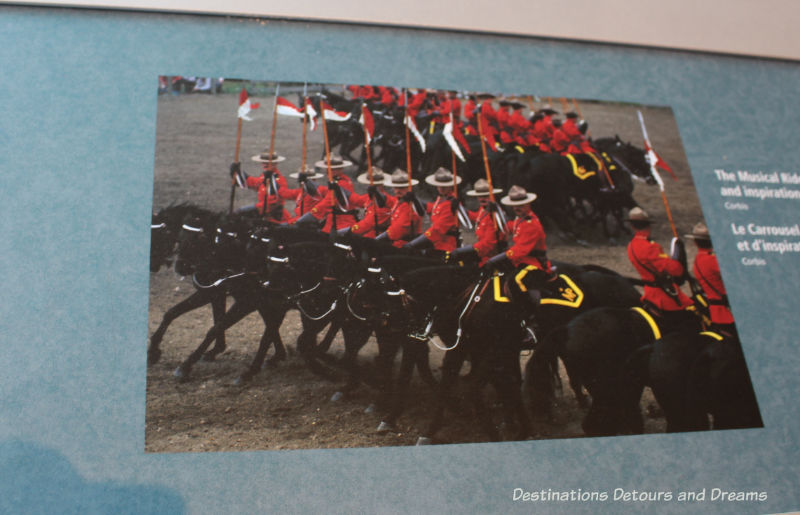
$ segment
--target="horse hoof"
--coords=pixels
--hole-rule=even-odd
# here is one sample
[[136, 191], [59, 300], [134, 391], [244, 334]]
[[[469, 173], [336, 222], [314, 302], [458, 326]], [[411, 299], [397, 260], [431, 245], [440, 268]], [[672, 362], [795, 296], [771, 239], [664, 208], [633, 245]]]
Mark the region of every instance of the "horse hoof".
[[377, 433], [383, 434], [396, 431], [395, 427], [391, 424], [384, 421], [381, 421], [379, 425], [376, 430]]
[[342, 392], [338, 391], [334, 393], [330, 399], [330, 402], [337, 402], [341, 400], [344, 396], [344, 394]]
[[417, 446], [428, 445], [432, 445], [433, 442], [431, 438], [422, 436], [419, 436], [415, 445]]
[[183, 366], [178, 366], [173, 373], [173, 376], [182, 382], [188, 380], [189, 372], [189, 370], [184, 368]]
[[371, 414], [375, 412], [376, 410], [376, 405], [373, 403], [372, 403], [365, 408], [364, 413], [367, 414]]
[[245, 374], [239, 376], [234, 380], [233, 385], [236, 386], [241, 386], [245, 384], [249, 383], [250, 380], [252, 376]]
[[287, 360], [284, 354], [283, 356], [274, 356], [266, 360], [262, 366], [262, 369], [278, 367], [279, 362]]

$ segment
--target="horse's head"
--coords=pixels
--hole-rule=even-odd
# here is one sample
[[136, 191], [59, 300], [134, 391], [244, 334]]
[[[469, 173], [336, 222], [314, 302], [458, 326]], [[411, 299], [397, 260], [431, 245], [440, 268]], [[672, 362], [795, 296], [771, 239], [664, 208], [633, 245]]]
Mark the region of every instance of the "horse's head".
[[651, 185], [656, 183], [656, 180], [652, 173], [650, 165], [646, 158], [646, 154], [645, 150], [623, 141], [617, 135], [613, 138], [600, 138], [592, 142], [596, 149], [602, 152], [606, 152], [619, 164], [621, 168], [629, 173], [633, 177], [644, 181]]
[[157, 272], [163, 266], [170, 266], [177, 242], [176, 235], [164, 219], [157, 214], [154, 214], [151, 221], [150, 272]]
[[216, 225], [213, 220], [205, 220], [195, 215], [187, 215], [180, 229], [177, 239], [177, 257], [175, 261], [175, 271], [180, 275], [192, 275], [202, 263], [206, 263], [213, 259], [213, 248], [216, 231]]

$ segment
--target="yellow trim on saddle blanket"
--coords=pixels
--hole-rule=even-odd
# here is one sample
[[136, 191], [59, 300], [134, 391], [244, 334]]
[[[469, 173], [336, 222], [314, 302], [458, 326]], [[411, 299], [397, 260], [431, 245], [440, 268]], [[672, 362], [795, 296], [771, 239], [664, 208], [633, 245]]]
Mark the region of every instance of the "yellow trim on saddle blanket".
[[643, 308], [639, 307], [630, 308], [641, 315], [649, 325], [654, 335], [656, 341], [661, 338], [661, 334], [656, 322], [650, 314], [646, 312]]
[[573, 155], [568, 154], [565, 156], [569, 160], [572, 166], [572, 170], [574, 175], [580, 179], [584, 180], [596, 174], [594, 171], [587, 171], [585, 167], [579, 166]]
[[710, 337], [718, 341], [721, 341], [725, 338], [717, 333], [710, 331], [706, 331], [699, 333], [699, 334]]
[[545, 297], [540, 300], [540, 304], [551, 304], [564, 306], [574, 308], [580, 307], [584, 298], [584, 293], [569, 277], [563, 274], [559, 274], [559, 277], [567, 284], [567, 288], [559, 289], [562, 298], [557, 298]]
[[538, 269], [539, 268], [533, 265], [529, 265], [521, 270], [515, 277], [515, 281], [522, 292], [527, 292], [527, 288], [522, 282], [522, 280], [529, 271]]
[[502, 294], [502, 290], [501, 277], [500, 275], [495, 275], [492, 280], [493, 280], [494, 301], [498, 302], [502, 302], [506, 303], [510, 302], [510, 299]]

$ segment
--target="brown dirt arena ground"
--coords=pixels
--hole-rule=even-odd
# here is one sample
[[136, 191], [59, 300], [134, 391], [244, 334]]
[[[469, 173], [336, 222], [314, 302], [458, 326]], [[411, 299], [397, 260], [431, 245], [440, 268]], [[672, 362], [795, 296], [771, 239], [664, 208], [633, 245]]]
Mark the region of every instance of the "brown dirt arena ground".
[[[291, 311], [280, 332], [291, 354], [288, 360], [259, 374], [246, 386], [233, 386], [233, 381], [251, 360], [264, 326], [255, 313], [227, 332], [228, 350], [213, 362], [198, 362], [187, 383], [178, 383], [171, 373], [198, 344], [211, 325], [211, 308], [201, 308], [175, 321], [162, 342], [163, 357], [147, 371], [145, 451], [150, 452], [179, 452], [359, 447], [413, 445], [430, 418], [433, 396], [415, 374], [407, 409], [399, 421], [399, 433], [376, 434], [380, 415], [364, 412], [376, 393], [365, 385], [340, 401], [329, 401], [339, 386], [313, 375], [293, 351], [300, 325], [298, 313]], [[153, 210], [188, 201], [213, 210], [226, 211], [230, 192], [229, 166], [235, 151], [237, 96], [192, 94], [179, 96], [163, 95], [158, 97]], [[664, 175], [673, 214], [680, 234], [686, 234], [702, 216], [674, 118], [669, 108], [645, 107], [642, 111], [655, 149], [680, 177], [678, 183]], [[600, 236], [590, 238], [590, 248], [567, 243], [552, 235], [548, 237], [550, 259], [607, 266], [627, 275], [636, 275], [626, 256], [624, 243], [612, 246]], [[641, 147], [642, 138], [634, 105], [583, 102], [580, 107], [594, 137], [618, 136]], [[149, 331], [151, 335], [167, 309], [192, 293], [191, 280], [179, 278], [171, 269], [150, 275]], [[566, 383], [553, 419], [533, 422], [534, 439], [581, 437], [580, 423], [584, 414], [577, 404]], [[257, 175], [259, 167], [248, 159], [268, 146], [272, 97], [252, 95], [263, 107], [253, 113], [254, 121], [244, 123], [240, 157], [245, 170]], [[438, 436], [437, 443], [484, 442], [484, 436], [474, 421], [467, 398], [461, 397], [462, 413], [452, 415]], [[301, 157], [301, 123], [295, 119], [279, 117], [275, 148], [289, 159], [280, 166], [284, 174], [297, 170]], [[654, 229], [654, 239], [666, 247], [671, 234], [658, 188], [638, 183], [634, 194], [638, 202], [661, 222]], [[652, 413], [653, 397], [647, 390], [642, 401], [647, 433], [664, 432], [665, 421]], [[322, 150], [321, 130], [310, 134], [309, 161], [317, 160]], [[360, 354], [361, 365], [369, 365], [377, 350], [371, 341]], [[254, 202], [255, 192], [237, 190], [236, 207]], [[431, 361], [436, 375], [443, 352], [431, 347]], [[343, 348], [338, 336], [330, 352], [341, 355]], [[146, 342], [142, 342], [142, 357], [145, 361]], [[690, 262], [695, 258], [688, 244]]]

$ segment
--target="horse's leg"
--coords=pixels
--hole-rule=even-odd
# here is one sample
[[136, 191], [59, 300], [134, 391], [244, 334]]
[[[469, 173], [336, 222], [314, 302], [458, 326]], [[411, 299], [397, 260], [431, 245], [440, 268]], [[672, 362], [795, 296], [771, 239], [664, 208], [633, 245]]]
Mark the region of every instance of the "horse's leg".
[[326, 353], [329, 349], [336, 335], [342, 326], [341, 322], [338, 318], [334, 318], [331, 322], [328, 330], [323, 338], [319, 343], [315, 345], [316, 350], [321, 353]]
[[348, 375], [347, 381], [341, 392], [336, 392], [331, 400], [339, 400], [344, 394], [352, 391], [361, 383], [362, 379], [358, 362], [358, 353], [367, 342], [372, 332], [371, 328], [359, 322], [349, 321], [343, 325], [343, 332], [345, 347], [345, 354], [341, 360]]
[[378, 343], [379, 353], [376, 361], [377, 367], [377, 381], [379, 392], [376, 402], [378, 408], [384, 411], [390, 411], [393, 392], [393, 365], [396, 354], [400, 347], [400, 338], [406, 337], [394, 333], [383, 331], [376, 331], [376, 338]]
[[462, 365], [464, 360], [462, 355], [458, 352], [449, 351], [445, 353], [442, 365], [442, 376], [440, 381], [436, 398], [436, 406], [433, 417], [427, 429], [422, 436], [418, 438], [417, 445], [424, 445], [432, 443], [434, 437], [441, 428], [443, 424], [445, 411], [448, 402], [452, 402], [451, 395], [452, 389], [456, 382]]
[[[407, 352], [416, 342], [407, 337], [404, 337], [402, 358], [396, 386], [392, 386], [392, 392], [389, 412], [378, 427], [378, 432], [396, 431], [396, 422], [403, 410], [406, 396], [410, 385], [410, 381], [416, 361], [413, 351]], [[391, 376], [387, 379], [391, 383]]]
[[182, 381], [188, 379], [189, 374], [193, 365], [199, 360], [208, 348], [213, 340], [217, 338], [219, 333], [223, 332], [241, 320], [253, 311], [254, 307], [250, 303], [237, 301], [225, 315], [222, 320], [209, 330], [200, 345], [174, 372], [174, 376]]
[[168, 310], [164, 315], [160, 324], [151, 337], [151, 341], [148, 350], [148, 364], [151, 365], [157, 363], [161, 355], [160, 344], [167, 329], [171, 322], [186, 313], [203, 306], [211, 302], [213, 298], [208, 290], [198, 290], [191, 295]]
[[436, 387], [438, 384], [431, 371], [429, 357], [429, 349], [427, 345], [421, 344], [415, 340], [405, 347], [407, 348], [411, 347], [411, 350], [418, 373], [425, 383], [432, 387]]
[[[214, 297], [211, 302], [214, 325], [220, 322], [224, 318], [226, 307], [226, 296], [223, 294]], [[223, 331], [218, 334], [214, 347], [203, 355], [203, 361], [214, 361], [215, 357], [225, 351], [226, 347], [225, 336], [225, 332]]]
[[530, 434], [530, 422], [526, 410], [522, 401], [521, 384], [521, 377], [518, 354], [509, 352], [503, 365], [495, 372], [493, 383], [497, 392], [500, 396], [510, 418], [516, 418], [518, 425], [518, 431], [514, 437], [519, 440], [526, 439]]
[[303, 328], [301, 334], [299, 335], [296, 343], [298, 352], [312, 372], [331, 381], [335, 381], [335, 377], [330, 370], [323, 366], [318, 359], [318, 353], [316, 347], [316, 336], [324, 326], [325, 322], [323, 320], [321, 326], [319, 321], [315, 321], [303, 316], [302, 321]]
[[265, 329], [259, 344], [259, 347], [250, 366], [236, 379], [235, 384], [238, 385], [247, 382], [261, 370], [267, 352], [271, 343], [275, 342], [276, 352], [276, 356], [278, 353], [278, 346], [283, 347], [280, 339], [279, 328], [287, 311], [274, 311], [268, 307], [262, 307], [258, 310], [265, 325]]
[[483, 386], [487, 383], [488, 375], [488, 361], [485, 356], [479, 358], [474, 355], [470, 357], [473, 369], [469, 389], [473, 407], [474, 415], [478, 421], [489, 441], [500, 441], [500, 436], [498, 430], [492, 420], [491, 414], [485, 405], [483, 397]]

